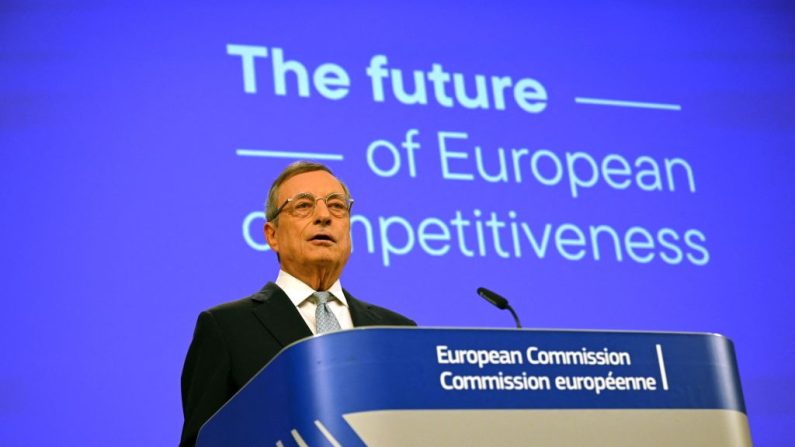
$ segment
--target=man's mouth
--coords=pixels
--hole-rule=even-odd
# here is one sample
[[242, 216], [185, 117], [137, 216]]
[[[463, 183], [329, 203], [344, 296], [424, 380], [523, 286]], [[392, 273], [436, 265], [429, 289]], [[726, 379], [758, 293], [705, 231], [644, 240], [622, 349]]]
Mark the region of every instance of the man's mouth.
[[313, 241], [322, 241], [335, 242], [334, 238], [326, 234], [318, 234], [313, 236], [308, 240]]

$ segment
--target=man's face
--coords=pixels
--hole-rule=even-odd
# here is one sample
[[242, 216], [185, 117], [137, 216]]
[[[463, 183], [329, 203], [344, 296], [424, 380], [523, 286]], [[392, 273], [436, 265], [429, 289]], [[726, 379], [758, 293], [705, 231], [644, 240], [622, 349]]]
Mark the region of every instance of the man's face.
[[[265, 233], [269, 246], [279, 254], [280, 263], [283, 270], [299, 278], [314, 275], [320, 270], [338, 278], [351, 252], [350, 229], [350, 216], [340, 218], [331, 215], [324, 200], [318, 200], [314, 213], [306, 217], [294, 217], [290, 211], [292, 202], [279, 214], [276, 223], [268, 222], [265, 226]], [[300, 193], [309, 193], [318, 198], [325, 197], [332, 193], [345, 194], [342, 186], [338, 180], [326, 171], [312, 171], [292, 176], [279, 187], [277, 206], [281, 206], [286, 200]]]

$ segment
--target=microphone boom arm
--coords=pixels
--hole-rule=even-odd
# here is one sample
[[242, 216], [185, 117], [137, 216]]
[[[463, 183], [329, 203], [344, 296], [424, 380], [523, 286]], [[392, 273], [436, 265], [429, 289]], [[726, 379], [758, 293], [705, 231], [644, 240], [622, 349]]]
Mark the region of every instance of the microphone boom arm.
[[477, 289], [477, 293], [483, 298], [501, 310], [508, 309], [511, 313], [515, 321], [517, 328], [522, 328], [520, 321], [516, 313], [513, 308], [509, 305], [508, 300], [496, 293], [492, 291], [482, 287]]

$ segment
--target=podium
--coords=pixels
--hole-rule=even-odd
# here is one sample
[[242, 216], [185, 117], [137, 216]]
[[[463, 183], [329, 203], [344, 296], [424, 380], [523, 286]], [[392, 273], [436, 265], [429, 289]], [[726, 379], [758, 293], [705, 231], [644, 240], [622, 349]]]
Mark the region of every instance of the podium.
[[196, 445], [200, 447], [231, 446], [547, 446], [752, 446], [732, 341], [716, 334], [639, 332], [402, 328], [355, 328], [308, 338], [286, 347], [202, 427]]

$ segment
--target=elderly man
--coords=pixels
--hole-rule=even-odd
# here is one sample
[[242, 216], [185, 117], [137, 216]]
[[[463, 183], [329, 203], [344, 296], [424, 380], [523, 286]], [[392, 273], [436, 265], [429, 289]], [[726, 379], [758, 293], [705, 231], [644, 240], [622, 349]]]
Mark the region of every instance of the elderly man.
[[202, 424], [283, 348], [295, 341], [315, 334], [358, 326], [387, 325], [416, 325], [413, 321], [392, 311], [357, 300], [341, 287], [339, 278], [351, 252], [350, 229], [350, 211], [352, 200], [346, 186], [323, 164], [298, 162], [287, 167], [272, 184], [267, 200], [265, 234], [268, 244], [277, 255], [281, 268], [275, 283], [268, 283], [258, 292], [246, 298], [217, 306], [200, 314], [182, 372], [182, 396], [184, 420], [181, 445], [193, 445]]

